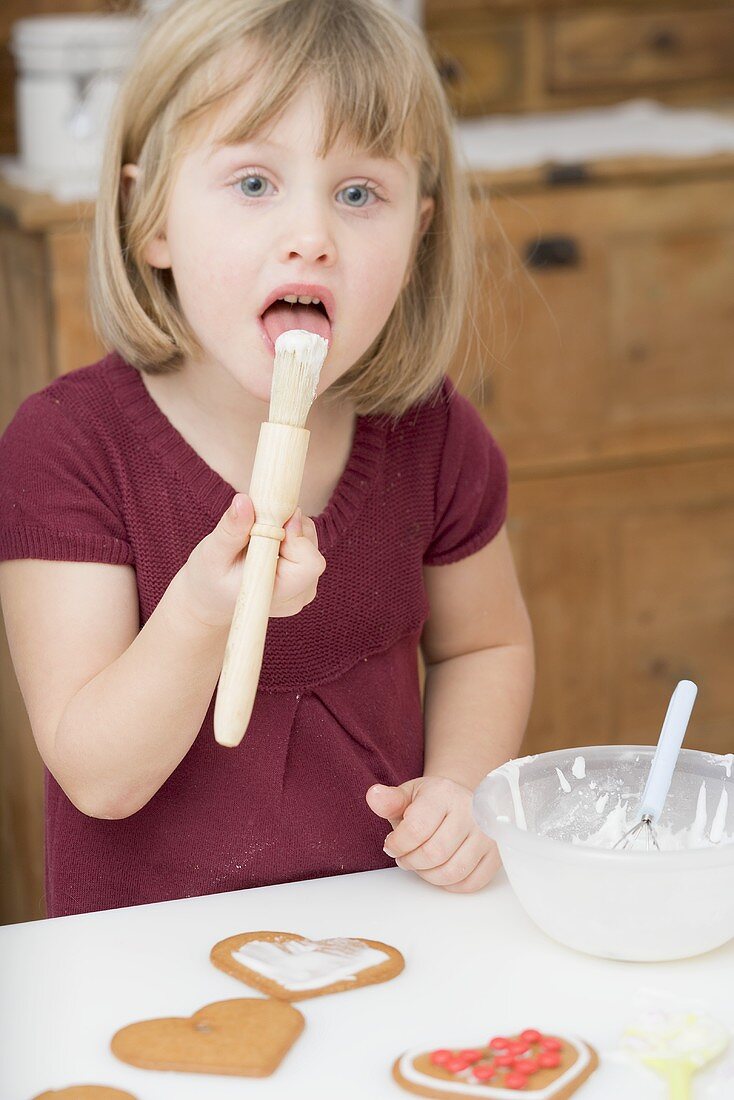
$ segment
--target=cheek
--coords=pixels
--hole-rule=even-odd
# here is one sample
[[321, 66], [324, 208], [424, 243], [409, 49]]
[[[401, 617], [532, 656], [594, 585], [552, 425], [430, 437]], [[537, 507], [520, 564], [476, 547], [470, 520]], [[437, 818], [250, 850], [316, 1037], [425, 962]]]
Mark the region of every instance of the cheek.
[[232, 295], [241, 290], [246, 274], [247, 254], [236, 242], [231, 233], [220, 231], [210, 222], [183, 223], [172, 219], [169, 225], [169, 244], [173, 274], [182, 308], [193, 327], [205, 321], [210, 323], [224, 317], [227, 307], [232, 305]]

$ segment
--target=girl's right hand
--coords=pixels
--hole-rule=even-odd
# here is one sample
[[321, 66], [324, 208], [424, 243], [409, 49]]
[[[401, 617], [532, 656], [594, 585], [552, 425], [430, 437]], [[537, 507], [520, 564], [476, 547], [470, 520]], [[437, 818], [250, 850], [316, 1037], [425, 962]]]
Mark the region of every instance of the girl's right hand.
[[[246, 549], [255, 519], [253, 501], [245, 494], [236, 494], [230, 506], [212, 532], [197, 544], [179, 574], [180, 591], [189, 611], [199, 621], [212, 627], [230, 627], [241, 582]], [[295, 615], [315, 598], [318, 580], [327, 565], [319, 550], [315, 523], [298, 508], [285, 525], [286, 537], [281, 543], [270, 613], [271, 618]]]

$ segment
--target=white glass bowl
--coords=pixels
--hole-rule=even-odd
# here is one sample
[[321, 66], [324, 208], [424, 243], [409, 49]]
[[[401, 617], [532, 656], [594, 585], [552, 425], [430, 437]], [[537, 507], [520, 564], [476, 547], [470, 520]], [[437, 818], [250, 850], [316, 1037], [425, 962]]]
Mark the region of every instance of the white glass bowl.
[[579, 845], [571, 837], [587, 838], [597, 831], [604, 815], [598, 808], [629, 800], [630, 817], [634, 820], [655, 749], [648, 746], [594, 746], [545, 753], [505, 764], [488, 775], [474, 793], [474, 816], [485, 833], [496, 840], [510, 883], [527, 913], [543, 931], [561, 943], [588, 954], [615, 959], [657, 961], [694, 956], [724, 944], [734, 936], [734, 757], [682, 749], [660, 823], [663, 831], [687, 829], [705, 810], [706, 834], [715, 820], [726, 836], [715, 846], [657, 852], [638, 847], [625, 851]]

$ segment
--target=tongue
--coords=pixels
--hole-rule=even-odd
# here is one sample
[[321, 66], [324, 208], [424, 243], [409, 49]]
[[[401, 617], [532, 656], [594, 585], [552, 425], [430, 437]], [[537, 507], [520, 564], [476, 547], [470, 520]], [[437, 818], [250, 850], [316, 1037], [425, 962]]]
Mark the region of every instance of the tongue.
[[268, 308], [262, 316], [263, 325], [273, 344], [282, 333], [294, 329], [302, 329], [316, 334], [331, 342], [331, 325], [325, 314], [316, 306], [289, 303], [278, 301]]

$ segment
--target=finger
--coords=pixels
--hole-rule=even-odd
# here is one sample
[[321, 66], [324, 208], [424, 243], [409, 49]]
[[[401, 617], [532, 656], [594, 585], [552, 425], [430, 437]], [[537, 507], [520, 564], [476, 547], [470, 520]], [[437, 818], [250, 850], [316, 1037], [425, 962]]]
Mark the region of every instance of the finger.
[[250, 498], [245, 494], [237, 493], [233, 498], [228, 509], [223, 515], [209, 536], [202, 540], [207, 558], [222, 565], [230, 565], [246, 547], [249, 541], [251, 528], [254, 522], [254, 507]]
[[399, 823], [410, 802], [410, 793], [400, 787], [389, 786], [382, 784], [373, 784], [366, 793], [366, 800], [369, 807], [376, 815], [389, 821], [392, 828], [396, 827]]
[[295, 562], [280, 558], [276, 567], [276, 575], [275, 596], [277, 603], [281, 605], [296, 600], [306, 601], [310, 602], [315, 596], [319, 578], [323, 574], [325, 567], [325, 562], [317, 550], [311, 546], [309, 551], [302, 560]]
[[478, 891], [488, 884], [494, 876], [499, 868], [500, 864], [499, 854], [494, 843], [491, 850], [485, 854], [472, 872], [461, 882], [445, 887], [448, 892], [459, 893], [470, 893]]
[[306, 606], [312, 602], [317, 593], [317, 588], [315, 584], [309, 589], [302, 591], [297, 595], [285, 601], [279, 599], [277, 602], [274, 601], [270, 611], [270, 618], [285, 617], [290, 617], [300, 612]]
[[303, 534], [303, 516], [301, 508], [297, 506], [294, 512], [283, 526], [287, 537], [290, 534], [300, 538]]
[[313, 565], [318, 568], [318, 576], [322, 573], [326, 566], [326, 562], [313, 539], [309, 538], [304, 529], [304, 533], [300, 535], [296, 533], [295, 526], [291, 526], [290, 519], [286, 525], [286, 536], [281, 542], [279, 554], [279, 566], [284, 562], [290, 562], [297, 565]]
[[444, 865], [468, 838], [472, 830], [457, 813], [448, 813], [434, 833], [419, 846], [401, 857], [401, 866], [417, 871], [429, 870]]
[[318, 534], [316, 525], [313, 519], [306, 515], [302, 515], [302, 527], [303, 537], [307, 538], [318, 550]]
[[386, 837], [385, 844], [386, 853], [396, 858], [402, 858], [411, 853], [427, 842], [441, 825], [447, 815], [444, 805], [440, 802], [425, 798], [421, 799], [420, 793], [404, 812], [402, 819], [391, 834]]
[[425, 881], [443, 887], [452, 886], [463, 881], [473, 872], [481, 860], [486, 850], [483, 843], [475, 834], [471, 834], [459, 847], [443, 865], [417, 872]]

